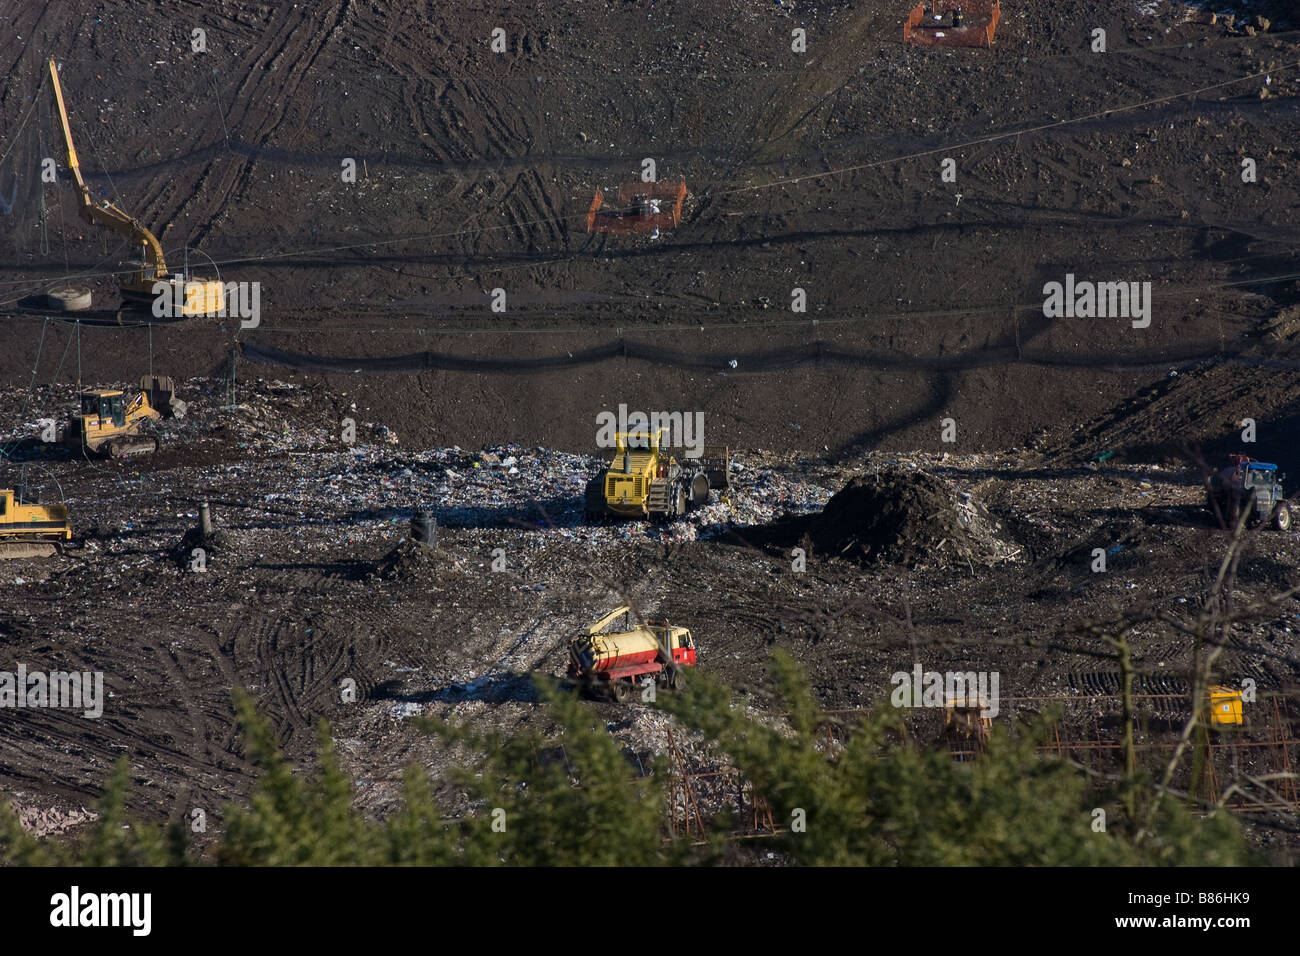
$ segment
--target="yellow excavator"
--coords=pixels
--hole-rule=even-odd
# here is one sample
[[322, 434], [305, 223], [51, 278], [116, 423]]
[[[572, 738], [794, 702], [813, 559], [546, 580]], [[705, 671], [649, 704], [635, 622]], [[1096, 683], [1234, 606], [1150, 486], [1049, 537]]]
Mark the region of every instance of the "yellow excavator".
[[11, 559], [31, 557], [48, 557], [57, 553], [72, 536], [66, 505], [32, 505], [21, 503], [13, 489], [2, 489], [0, 493], [0, 559]]
[[[138, 220], [107, 200], [95, 201], [83, 179], [71, 133], [55, 60], [50, 57], [49, 68], [67, 152], [68, 163], [75, 181], [81, 218], [91, 225], [104, 226], [130, 239], [140, 250], [140, 260], [127, 263], [132, 270], [123, 276], [120, 285], [123, 298], [128, 304], [153, 303], [162, 293], [173, 306], [173, 318], [219, 313], [224, 305], [224, 287], [221, 282], [193, 277], [173, 276], [169, 274], [162, 247], [157, 237]], [[156, 283], [166, 283], [168, 288], [155, 291]]]

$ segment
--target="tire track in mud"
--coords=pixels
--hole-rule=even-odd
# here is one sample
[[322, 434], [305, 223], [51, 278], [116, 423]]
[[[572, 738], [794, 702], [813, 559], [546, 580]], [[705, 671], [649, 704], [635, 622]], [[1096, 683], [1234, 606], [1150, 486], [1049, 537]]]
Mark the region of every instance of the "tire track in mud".
[[[1207, 363], [1157, 385], [1148, 396], [1125, 401], [1104, 415], [1071, 429], [1069, 435], [1059, 435], [1043, 451], [1054, 458], [1085, 459], [1100, 449], [1120, 450], [1162, 445], [1173, 446], [1184, 439], [1214, 440], [1233, 432], [1242, 418], [1251, 417], [1263, 423], [1300, 405], [1300, 386], [1293, 375], [1280, 379], [1274, 370], [1264, 366], [1253, 367], [1236, 363]], [[1280, 451], [1288, 458], [1292, 453], [1277, 447], [1269, 460], [1275, 460]]]
[[[244, 689], [243, 681], [232, 660], [233, 639], [230, 643], [230, 650], [223, 644], [221, 634], [209, 628], [204, 628], [201, 632], [206, 646], [213, 662], [219, 670], [226, 689], [232, 691], [237, 688]], [[220, 743], [220, 749], [229, 754], [234, 754], [238, 736], [238, 727], [236, 721], [231, 721]]]
[[[441, 128], [449, 138], [461, 145], [462, 158], [490, 162], [494, 153], [498, 157], [496, 175], [501, 177], [507, 165], [518, 166], [502, 199], [492, 201], [484, 180], [492, 175], [490, 169], [479, 169], [461, 188], [462, 196], [482, 185], [484, 198], [477, 220], [489, 213], [503, 214], [521, 243], [531, 244], [563, 237], [554, 222], [536, 223], [538, 219], [555, 220], [558, 216], [535, 165], [527, 161], [536, 148], [534, 140], [547, 129], [540, 105], [543, 93], [521, 88], [533, 81], [521, 76], [505, 82], [477, 82], [471, 79], [446, 80], [439, 94], [430, 101], [439, 108], [433, 123], [423, 122], [418, 129]], [[456, 43], [447, 33], [444, 22], [434, 22], [436, 48], [462, 51], [458, 64], [463, 67], [474, 58], [471, 46]], [[475, 251], [482, 249], [483, 235], [464, 236], [460, 243], [462, 250]], [[521, 30], [519, 42], [528, 45], [528, 30]], [[434, 147], [449, 160], [453, 159], [450, 150]]]
[[251, 691], [275, 724], [282, 744], [303, 745], [310, 741], [317, 721], [329, 715], [338, 703], [341, 681], [347, 676], [356, 681], [360, 698], [376, 685], [375, 662], [384, 654], [388, 641], [383, 625], [365, 605], [353, 600], [350, 589], [330, 574], [313, 573], [304, 569], [271, 570], [261, 565], [256, 599], [229, 611], [205, 638], [226, 679]]
[[539, 669], [546, 660], [553, 655], [557, 646], [563, 646], [560, 636], [569, 631], [564, 622], [556, 620], [557, 616], [548, 612], [524, 626], [490, 666], [494, 669], [518, 673], [526, 673]]
[[[46, 16], [54, 8], [53, 4], [40, 3], [21, 6], [17, 14], [9, 18], [8, 31], [14, 35], [29, 37], [36, 36]], [[18, 77], [27, 73], [20, 66], [25, 59], [35, 60], [42, 75], [41, 85], [44, 86], [44, 63], [40, 58], [34, 44], [25, 44], [20, 47], [18, 54], [14, 57], [4, 75], [8, 77]], [[25, 110], [27, 105], [24, 98], [29, 91], [16, 84], [10, 84], [0, 98], [0, 104], [7, 103], [11, 95], [19, 94], [17, 102], [20, 110]], [[31, 14], [34, 18], [29, 21], [23, 21], [24, 14]], [[16, 127], [17, 119], [15, 115], [14, 123]]]
[[[184, 749], [195, 772], [180, 773], [172, 809], [173, 815], [185, 812], [202, 793], [226, 794], [239, 783], [238, 779], [252, 776], [256, 770], [235, 751], [237, 729], [229, 698], [229, 689], [220, 675], [221, 668], [214, 659], [200, 653], [194, 654], [195, 660], [187, 669], [174, 651], [157, 641], [141, 643], [142, 650], [152, 651], [165, 672], [167, 688], [175, 695], [167, 724], [173, 728], [184, 727], [184, 722], [177, 718], [176, 710], [182, 709], [190, 720], [190, 731]], [[200, 678], [192, 673], [203, 664], [210, 673]]]
[[[133, 803], [145, 802], [174, 814], [180, 794], [206, 793], [228, 795], [250, 771], [247, 764], [225, 746], [233, 720], [221, 682], [200, 674], [206, 661], [183, 662], [179, 655], [155, 640], [102, 648], [61, 641], [53, 646], [43, 637], [36, 646], [18, 656], [42, 663], [40, 669], [102, 672], [105, 696], [99, 718], [88, 718], [80, 711], [46, 709], [17, 711], [16, 719], [6, 721], [0, 734], [0, 760], [10, 777], [38, 789], [76, 793], [88, 799], [97, 797], [117, 759], [125, 754], [137, 779], [145, 780], [129, 797]], [[134, 621], [115, 621], [110, 613], [103, 624], [116, 633], [143, 633]], [[171, 630], [178, 635], [186, 631], [183, 623]], [[42, 754], [39, 764], [29, 755]], [[57, 664], [49, 651], [58, 650]], [[173, 646], [186, 646], [179, 638]]]
[[[339, 27], [350, 5], [344, 0], [318, 12], [304, 8], [295, 18], [292, 10], [285, 11], [275, 31], [263, 34], [263, 43], [253, 54], [224, 121], [233, 134], [256, 147], [264, 147], [284, 123], [291, 109], [301, 109], [299, 90]], [[238, 206], [250, 185], [256, 161], [251, 158], [235, 158], [228, 165], [220, 160], [209, 164], [195, 189], [177, 211], [177, 217], [190, 202], [201, 201], [194, 241], [200, 243], [229, 206]], [[303, 124], [310, 121], [311, 110], [303, 110]], [[276, 64], [288, 64], [283, 70]], [[223, 158], [234, 158], [227, 152]]]
[[291, 681], [283, 668], [286, 663], [292, 663], [292, 656], [283, 645], [287, 645], [294, 625], [285, 621], [304, 600], [319, 594], [326, 581], [318, 580], [315, 587], [304, 576], [292, 571], [282, 571], [272, 575], [263, 583], [259, 582], [257, 599], [233, 610], [221, 634], [230, 645], [235, 665], [244, 671], [248, 685], [275, 722], [282, 742], [287, 742], [295, 735], [310, 731], [311, 723], [300, 704], [304, 697], [305, 683]]
[[[195, 209], [186, 243], [200, 246], [229, 205], [237, 206], [250, 183], [257, 152], [283, 124], [291, 108], [303, 111], [302, 125], [310, 121], [311, 109], [302, 109], [297, 91], [336, 31], [349, 3], [345, 0], [320, 14], [304, 8], [298, 13], [280, 8], [279, 19], [263, 30], [253, 30], [199, 8], [191, 17], [210, 33], [247, 42], [252, 51], [237, 62], [250, 62], [228, 103], [222, 87], [200, 84], [200, 95], [209, 101], [208, 124], [194, 122], [191, 138], [222, 128], [254, 148], [235, 152], [221, 145], [191, 149], [188, 159], [202, 157], [203, 167], [194, 180], [179, 180], [167, 172], [177, 161], [158, 163], [155, 177], [146, 185], [139, 206], [142, 221], [160, 224], [156, 231], [166, 248], [171, 246], [166, 232], [186, 218], [186, 209]], [[275, 64], [288, 62], [288, 70], [278, 70]]]
[[[539, 218], [558, 218], [539, 174], [522, 159], [533, 151], [532, 142], [539, 129], [545, 128], [539, 109], [533, 108], [531, 117], [523, 106], [534, 98], [517, 93], [516, 86], [528, 82], [524, 77], [506, 82], [478, 82], [473, 79], [432, 76], [423, 64], [411, 64], [402, 50], [389, 61], [404, 80], [401, 96], [414, 132], [453, 181], [451, 201], [460, 201], [479, 189], [483, 197], [476, 210], [465, 215], [464, 225], [502, 211], [517, 238], [526, 243], [530, 241], [525, 225]], [[431, 22], [434, 48], [447, 51], [462, 49], [461, 66], [469, 59], [469, 49], [448, 36], [442, 21]], [[487, 181], [503, 174], [507, 166], [516, 169], [503, 199], [495, 199]], [[462, 252], [480, 249], [483, 236], [472, 232], [457, 239]], [[367, 26], [360, 34], [377, 42], [382, 32], [388, 47], [392, 33]], [[545, 228], [551, 241], [560, 233], [553, 224]], [[432, 88], [428, 96], [422, 93], [426, 85]]]
[[[527, 92], [508, 97], [506, 89], [495, 85], [471, 83], [463, 86], [465, 99], [456, 109], [462, 115], [475, 115], [481, 119], [482, 140], [469, 146], [469, 154], [481, 157], [495, 154], [501, 157], [497, 176], [504, 176], [507, 163], [515, 170], [508, 180], [505, 194], [491, 204], [488, 211], [506, 219], [517, 242], [527, 247], [564, 239], [556, 223], [560, 217], [547, 193], [546, 185], [535, 164], [527, 160], [534, 150], [534, 137], [545, 126], [534, 108], [526, 112], [524, 104], [532, 102]], [[470, 245], [475, 250], [482, 249], [483, 235], [470, 237]], [[485, 170], [475, 175], [475, 185], [482, 184]]]

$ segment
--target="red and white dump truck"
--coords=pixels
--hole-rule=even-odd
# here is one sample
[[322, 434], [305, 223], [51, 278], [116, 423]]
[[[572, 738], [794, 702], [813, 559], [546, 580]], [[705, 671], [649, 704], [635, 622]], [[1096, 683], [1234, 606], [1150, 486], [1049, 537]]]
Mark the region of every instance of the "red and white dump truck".
[[[670, 625], [667, 621], [651, 619], [636, 627], [629, 627], [631, 610], [629, 606], [621, 606], [609, 612], [570, 641], [568, 677], [579, 682], [594, 696], [626, 701], [639, 681], [650, 675], [658, 685], [675, 688], [678, 684], [679, 668], [696, 665], [695, 641], [689, 629]], [[620, 616], [624, 616], [623, 631], [601, 633]]]

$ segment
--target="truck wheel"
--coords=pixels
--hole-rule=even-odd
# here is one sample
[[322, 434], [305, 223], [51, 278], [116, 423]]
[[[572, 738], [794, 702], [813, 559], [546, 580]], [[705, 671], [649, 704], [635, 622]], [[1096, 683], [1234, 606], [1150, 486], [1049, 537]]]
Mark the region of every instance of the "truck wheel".
[[1284, 501], [1277, 504], [1274, 516], [1274, 524], [1279, 531], [1288, 531], [1291, 527], [1291, 517], [1287, 503]]
[[1253, 527], [1261, 523], [1267, 523], [1269, 515], [1267, 511], [1262, 511], [1256, 495], [1253, 490], [1242, 506], [1247, 510], [1247, 527]]
[[625, 703], [631, 695], [631, 687], [627, 682], [621, 679], [610, 680], [610, 692], [614, 701], [618, 703]]
[[691, 508], [697, 508], [705, 506], [708, 502], [709, 496], [709, 483], [707, 477], [702, 474], [696, 474], [691, 481], [690, 496]]

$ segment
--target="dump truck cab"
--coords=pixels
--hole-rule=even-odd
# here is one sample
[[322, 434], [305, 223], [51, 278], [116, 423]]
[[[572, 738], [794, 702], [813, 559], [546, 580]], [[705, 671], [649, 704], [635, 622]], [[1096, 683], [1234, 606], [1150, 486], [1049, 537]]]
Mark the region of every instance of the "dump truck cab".
[[694, 666], [696, 662], [695, 641], [689, 628], [671, 626], [666, 620], [648, 620], [644, 626], [656, 639], [660, 646], [669, 652], [672, 662], [680, 665]]

